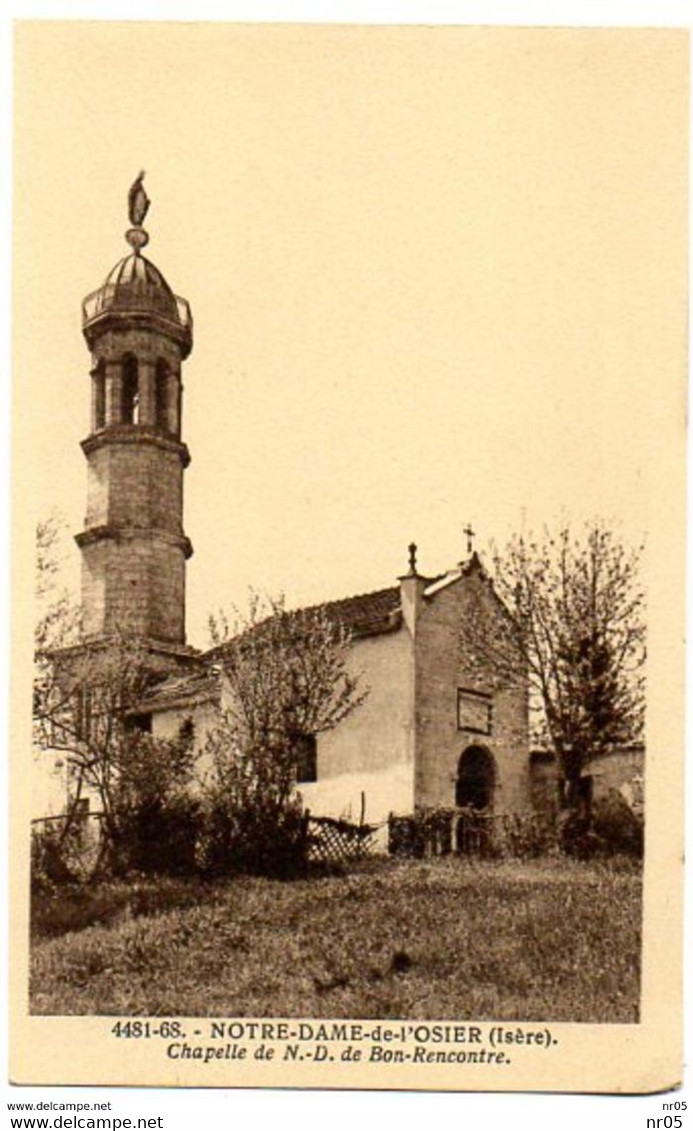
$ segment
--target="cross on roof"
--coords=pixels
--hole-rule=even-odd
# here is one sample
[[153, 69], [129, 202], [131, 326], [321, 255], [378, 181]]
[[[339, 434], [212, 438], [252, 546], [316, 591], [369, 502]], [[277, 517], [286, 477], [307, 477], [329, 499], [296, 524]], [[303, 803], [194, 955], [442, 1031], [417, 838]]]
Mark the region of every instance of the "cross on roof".
[[476, 534], [471, 527], [472, 526], [468, 523], [466, 527], [463, 529], [463, 533], [467, 536], [467, 553], [471, 556], [473, 549], [473, 543], [472, 539], [474, 538]]

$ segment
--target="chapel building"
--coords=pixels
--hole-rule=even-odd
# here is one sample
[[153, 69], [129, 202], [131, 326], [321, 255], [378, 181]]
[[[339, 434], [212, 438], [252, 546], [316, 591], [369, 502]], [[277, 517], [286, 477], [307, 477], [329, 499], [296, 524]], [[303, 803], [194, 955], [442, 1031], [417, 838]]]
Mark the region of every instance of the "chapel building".
[[[91, 354], [91, 429], [82, 446], [89, 469], [85, 528], [75, 537], [82, 555], [82, 601], [85, 636], [94, 643], [119, 633], [145, 643], [159, 680], [142, 706], [136, 722], [157, 736], [172, 737], [189, 721], [200, 749], [223, 703], [223, 682], [216, 652], [200, 653], [187, 646], [185, 632], [185, 568], [193, 549], [183, 526], [183, 478], [190, 458], [183, 436], [183, 365], [193, 346], [192, 317], [187, 301], [175, 295], [157, 267], [142, 254], [149, 238], [142, 226], [149, 204], [140, 176], [128, 195], [131, 226], [125, 237], [131, 249], [83, 305], [83, 332]], [[392, 813], [410, 814], [416, 806], [518, 811], [531, 805], [527, 688], [524, 680], [503, 683], [491, 670], [465, 668], [461, 660], [464, 623], [480, 600], [495, 618], [503, 618], [504, 610], [470, 543], [468, 559], [433, 579], [417, 572], [416, 547], [411, 545], [408, 571], [388, 588], [326, 604], [328, 615], [349, 629], [354, 641], [350, 661], [368, 690], [366, 700], [332, 732], [307, 737], [305, 756], [297, 770], [297, 788], [313, 814], [379, 825]]]
[[[193, 320], [188, 302], [175, 294], [156, 266], [142, 253], [149, 239], [142, 225], [149, 206], [140, 175], [129, 193], [130, 228], [125, 235], [130, 249], [83, 304], [83, 333], [90, 352], [91, 417], [89, 435], [81, 442], [87, 465], [87, 503], [84, 527], [75, 537], [81, 554], [83, 630], [87, 643], [105, 646], [118, 635], [137, 641], [148, 654], [154, 684], [131, 721], [156, 736], [172, 738], [185, 723], [200, 753], [224, 705], [223, 657], [216, 648], [201, 652], [187, 644], [185, 629], [185, 574], [192, 547], [183, 523], [183, 483], [190, 456], [184, 439], [183, 368], [193, 346]], [[331, 732], [303, 736], [296, 786], [311, 814], [384, 827], [390, 815], [410, 815], [416, 807], [474, 810], [496, 815], [556, 808], [556, 763], [542, 751], [530, 751], [527, 680], [499, 673], [464, 646], [479, 612], [491, 633], [507, 614], [470, 542], [464, 560], [435, 577], [421, 575], [412, 543], [407, 570], [388, 587], [320, 605], [329, 618], [348, 629], [353, 642], [348, 661], [368, 692], [364, 701]], [[36, 819], [62, 812], [71, 787], [69, 767], [63, 761], [62, 782], [39, 783]]]
[[[461, 659], [465, 619], [483, 602], [493, 616], [502, 617], [504, 612], [476, 554], [435, 579], [418, 574], [412, 549], [410, 569], [395, 586], [321, 605], [328, 618], [349, 629], [352, 641], [348, 664], [367, 690], [366, 699], [333, 730], [310, 738], [297, 769], [297, 787], [311, 814], [383, 826], [391, 814], [410, 815], [416, 807], [471, 808], [499, 812], [529, 811], [531, 804], [527, 687], [523, 678], [509, 684], [478, 665], [466, 668]], [[223, 665], [217, 648], [200, 655], [196, 672], [174, 676], [158, 684], [141, 706], [145, 723], [154, 735], [172, 739], [189, 719], [200, 748], [224, 701]]]

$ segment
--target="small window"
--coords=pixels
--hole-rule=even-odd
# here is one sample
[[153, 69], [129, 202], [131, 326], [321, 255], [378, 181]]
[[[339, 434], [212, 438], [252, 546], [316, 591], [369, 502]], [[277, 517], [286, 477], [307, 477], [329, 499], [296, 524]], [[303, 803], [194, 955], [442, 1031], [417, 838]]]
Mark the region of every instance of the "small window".
[[151, 733], [152, 729], [152, 713], [140, 713], [129, 716], [128, 721], [128, 728], [132, 730], [137, 730], [146, 733]]
[[195, 738], [195, 725], [192, 717], [189, 716], [182, 721], [178, 730], [178, 740], [184, 747], [189, 748], [193, 746]]
[[88, 820], [90, 813], [90, 801], [89, 797], [81, 797], [76, 802], [73, 808], [73, 817], [75, 821], [84, 823]]
[[317, 740], [315, 734], [300, 735], [296, 742], [296, 778], [298, 783], [317, 782]]
[[458, 730], [463, 730], [473, 733], [487, 735], [492, 734], [492, 698], [489, 694], [460, 688], [457, 693], [457, 724]]

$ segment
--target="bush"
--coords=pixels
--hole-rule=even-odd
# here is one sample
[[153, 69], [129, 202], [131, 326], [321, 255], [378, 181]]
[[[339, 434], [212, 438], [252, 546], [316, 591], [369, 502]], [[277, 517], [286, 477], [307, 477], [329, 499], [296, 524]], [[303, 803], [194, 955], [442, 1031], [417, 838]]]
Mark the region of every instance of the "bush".
[[59, 831], [47, 826], [39, 829], [32, 828], [31, 839], [31, 892], [50, 891], [58, 885], [77, 879], [69, 866], [67, 848], [62, 840]]
[[453, 822], [454, 810], [444, 807], [430, 807], [418, 806], [412, 815], [400, 816], [390, 815], [388, 826], [388, 851], [393, 855], [420, 858], [426, 856], [448, 855], [452, 850]]
[[309, 849], [308, 822], [299, 799], [288, 801], [277, 810], [259, 803], [242, 808], [237, 807], [220, 791], [208, 799], [201, 825], [201, 833], [198, 845], [198, 865], [204, 874], [216, 876], [239, 872], [287, 879], [306, 870]]
[[100, 833], [98, 823], [77, 818], [66, 828], [67, 817], [34, 824], [31, 830], [31, 891], [49, 891], [65, 883], [80, 882], [91, 878], [99, 857]]
[[454, 851], [465, 856], [535, 858], [555, 849], [557, 843], [555, 829], [547, 818], [533, 812], [492, 814], [488, 810], [462, 809], [453, 810], [445, 807], [419, 807], [413, 814], [405, 816], [389, 816], [389, 852], [393, 855], [417, 858], [446, 855]]
[[556, 829], [552, 823], [542, 815], [533, 812], [509, 813], [503, 815], [496, 837], [497, 850], [502, 855], [520, 859], [531, 859], [544, 855], [556, 849], [557, 845]]
[[603, 851], [626, 854], [640, 858], [643, 854], [644, 842], [644, 820], [630, 806], [621, 793], [614, 789], [610, 789], [603, 795], [595, 799], [592, 808], [592, 831], [599, 840], [599, 848]]
[[200, 825], [199, 805], [192, 798], [181, 796], [163, 802], [158, 800], [138, 805], [119, 814], [117, 839], [114, 848], [113, 870], [118, 874], [135, 870], [144, 874], [160, 874], [177, 875], [193, 873], [196, 869], [196, 846]]

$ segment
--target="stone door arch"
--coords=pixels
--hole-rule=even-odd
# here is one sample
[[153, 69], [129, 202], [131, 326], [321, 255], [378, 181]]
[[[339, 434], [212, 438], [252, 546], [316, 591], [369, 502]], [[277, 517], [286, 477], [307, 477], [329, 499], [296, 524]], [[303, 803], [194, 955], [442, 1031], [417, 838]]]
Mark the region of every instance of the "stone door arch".
[[486, 747], [478, 745], [471, 745], [465, 749], [459, 759], [455, 791], [456, 806], [480, 810], [492, 809], [493, 799], [496, 782], [496, 770], [494, 758]]
[[459, 759], [455, 791], [455, 802], [460, 812], [455, 822], [455, 840], [457, 852], [466, 855], [486, 856], [491, 849], [493, 838], [493, 827], [492, 813], [494, 792], [496, 783], [496, 768], [494, 758], [484, 746], [472, 745], [465, 749]]

